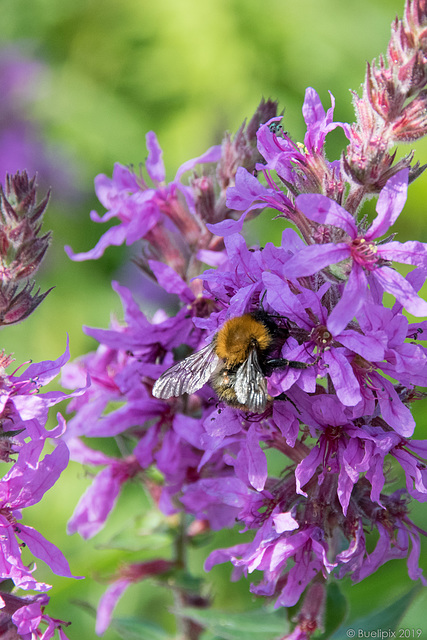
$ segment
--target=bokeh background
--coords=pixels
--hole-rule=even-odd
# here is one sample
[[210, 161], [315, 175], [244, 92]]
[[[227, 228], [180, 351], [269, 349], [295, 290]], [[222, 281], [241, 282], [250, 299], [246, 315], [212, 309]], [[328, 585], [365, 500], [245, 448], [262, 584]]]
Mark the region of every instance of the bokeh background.
[[[0, 0], [0, 175], [20, 169], [37, 172], [42, 196], [51, 185], [52, 196], [44, 227], [53, 230], [53, 242], [38, 279], [42, 290], [56, 285], [45, 301], [24, 324], [3, 330], [1, 348], [14, 353], [17, 363], [57, 358], [64, 350], [68, 332], [72, 358], [95, 348], [95, 342], [83, 334], [82, 325], [107, 327], [112, 311], [121, 317], [120, 303], [109, 285], [113, 278], [129, 284], [139, 277], [129, 260], [131, 253], [123, 247], [109, 249], [100, 261], [73, 264], [62, 250], [67, 243], [76, 251], [91, 249], [105, 228], [88, 220], [91, 208], [103, 212], [93, 193], [93, 178], [101, 172], [110, 175], [115, 162], [138, 165], [146, 156], [145, 133], [156, 130], [170, 179], [180, 164], [220, 142], [225, 131], [235, 132], [244, 119], [251, 116], [262, 97], [277, 99], [285, 114], [285, 127], [295, 139], [302, 139], [304, 131], [301, 109], [306, 86], [315, 87], [327, 109], [330, 90], [336, 98], [335, 120], [353, 121], [350, 89], [359, 90], [367, 62], [386, 50], [392, 19], [403, 12], [403, 0], [321, 0], [179, 0], [72, 0]], [[131, 552], [132, 542], [120, 533], [145, 504], [139, 486], [127, 486], [107, 529], [92, 542], [65, 536], [65, 526], [79, 497], [90, 480], [79, 466], [72, 464], [40, 506], [27, 511], [26, 520], [64, 550], [76, 574], [89, 576], [84, 581], [60, 580], [39, 563], [40, 578], [54, 584], [49, 614], [74, 622], [67, 632], [71, 639], [85, 640], [94, 637], [92, 612], [81, 604], [95, 606], [106, 585], [104, 577], [115, 570], [125, 548], [127, 561], [138, 561], [167, 551], [168, 539], [150, 540], [148, 549]], [[350, 616], [357, 617], [393, 601], [412, 587], [404, 563], [394, 561], [361, 585], [342, 584], [351, 601]], [[130, 589], [118, 607], [118, 615], [143, 616], [173, 633], [172, 603], [165, 589], [148, 582]], [[426, 201], [427, 179], [424, 175], [411, 188], [407, 206], [395, 227], [400, 240], [414, 239], [427, 241]], [[217, 607], [239, 611], [261, 605], [248, 594], [248, 582], [229, 584], [230, 568], [222, 565], [207, 575]], [[251, 239], [279, 241], [282, 225], [265, 214], [250, 227]], [[421, 593], [409, 610], [402, 627], [427, 630], [425, 619], [426, 594]], [[329, 159], [337, 158], [346, 141], [337, 129], [328, 140]], [[191, 551], [190, 564], [195, 574], [203, 575], [202, 564], [208, 548]], [[426, 508], [418, 505], [413, 511], [414, 521], [427, 528]], [[421, 140], [415, 147], [419, 162], [427, 163], [427, 143]], [[231, 534], [223, 532], [209, 546], [229, 546]], [[417, 407], [420, 435], [426, 434], [424, 411]], [[113, 640], [120, 636], [112, 629], [104, 637]], [[424, 543], [423, 566], [427, 568], [427, 547]]]

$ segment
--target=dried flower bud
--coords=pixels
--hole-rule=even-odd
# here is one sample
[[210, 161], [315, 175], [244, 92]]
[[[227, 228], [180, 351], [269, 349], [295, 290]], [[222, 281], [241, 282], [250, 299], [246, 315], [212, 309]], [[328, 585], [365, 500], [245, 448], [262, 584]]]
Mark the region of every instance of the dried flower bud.
[[225, 137], [222, 144], [222, 150], [221, 159], [218, 164], [217, 173], [217, 177], [221, 190], [225, 190], [230, 186], [234, 185], [235, 175], [238, 167], [242, 166], [250, 172], [254, 171], [256, 163], [263, 160], [256, 147], [256, 134], [260, 125], [265, 123], [277, 114], [277, 102], [263, 99], [257, 109], [254, 115], [247, 126], [243, 123], [233, 138], [228, 133]]
[[41, 220], [49, 200], [49, 192], [41, 202], [37, 204], [37, 189], [34, 177], [30, 181], [25, 170], [22, 174], [18, 172], [13, 176], [7, 175], [5, 188], [0, 187], [0, 324], [10, 324], [18, 322], [30, 315], [50, 290], [41, 295], [39, 290], [32, 295], [34, 283], [27, 282], [19, 291], [20, 282], [36, 272], [42, 261], [50, 242], [50, 232], [40, 236]]
[[[406, 142], [415, 140], [425, 135], [427, 131], [427, 119], [426, 115], [427, 95], [425, 88], [427, 84], [427, 5], [425, 0], [407, 0], [404, 19], [394, 21], [386, 59], [380, 57], [378, 63], [368, 64], [362, 97], [355, 96], [355, 106], [357, 121], [348, 131], [350, 141], [343, 164], [344, 171], [354, 183], [354, 191], [362, 187], [366, 193], [378, 192], [389, 178], [402, 168], [409, 167], [413, 156], [408, 156], [392, 167], [395, 156], [390, 153], [390, 148], [397, 142]], [[349, 204], [352, 205], [353, 194], [349, 195]]]

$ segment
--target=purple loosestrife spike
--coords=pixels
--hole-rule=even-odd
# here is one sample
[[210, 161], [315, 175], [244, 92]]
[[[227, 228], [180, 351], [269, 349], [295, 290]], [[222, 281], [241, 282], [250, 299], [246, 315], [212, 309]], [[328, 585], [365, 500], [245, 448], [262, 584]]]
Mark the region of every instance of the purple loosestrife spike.
[[[124, 306], [124, 325], [114, 320], [109, 329], [84, 329], [100, 343], [98, 349], [65, 369], [64, 381], [81, 388], [89, 375], [93, 385], [71, 401], [76, 414], [70, 421], [66, 437], [72, 458], [101, 469], [76, 508], [68, 529], [89, 538], [104, 526], [126, 481], [141, 479], [161, 512], [170, 517], [182, 512], [195, 516], [196, 524], [180, 529], [178, 540], [192, 532], [224, 529], [240, 522], [248, 541], [211, 552], [205, 568], [230, 560], [234, 579], [257, 571], [260, 578], [249, 587], [254, 594], [275, 598], [276, 607], [293, 607], [307, 591], [292, 638], [306, 639], [323, 626], [326, 583], [331, 575], [361, 581], [391, 559], [406, 558], [409, 578], [427, 584], [418, 565], [421, 529], [409, 519], [410, 501], [427, 502], [426, 443], [416, 437], [412, 404], [426, 395], [416, 387], [427, 387], [427, 320], [409, 323], [404, 308], [418, 318], [427, 315], [427, 304], [419, 294], [427, 276], [427, 245], [418, 241], [398, 242], [389, 231], [405, 206], [408, 185], [423, 169], [412, 163], [413, 153], [397, 162], [391, 144], [423, 135], [427, 85], [424, 77], [425, 1], [408, 0], [404, 20], [395, 23], [387, 58], [369, 67], [362, 97], [356, 97], [357, 123], [350, 125], [333, 121], [334, 99], [326, 110], [314, 89], [307, 89], [303, 109], [306, 131], [303, 144], [294, 141], [268, 106], [248, 126], [199, 158], [183, 164], [172, 183], [166, 184], [161, 150], [153, 133], [146, 136], [149, 153], [146, 170], [154, 186], [117, 164], [112, 181], [100, 176], [96, 193], [109, 212], [103, 218], [119, 217], [120, 225], [104, 235], [95, 249], [74, 259], [98, 258], [107, 245], [144, 240], [145, 252], [141, 265], [155, 277], [160, 288], [179, 297], [181, 309], [171, 318], [160, 308], [149, 321], [128, 289], [114, 284]], [[218, 402], [206, 376], [203, 386], [187, 384], [200, 374], [198, 351], [217, 342], [225, 322], [262, 310], [272, 327], [271, 354], [264, 363], [257, 335], [251, 335], [250, 358], [226, 370], [223, 383], [244, 397], [245, 385], [255, 394], [262, 387], [268, 400], [259, 413]], [[246, 219], [269, 206], [298, 229], [284, 229], [280, 246], [248, 247], [240, 232]], [[120, 573], [99, 604], [98, 631], [105, 630], [116, 602], [134, 579]], [[109, 457], [79, 439], [119, 436], [128, 446], [121, 456]], [[189, 391], [166, 399], [153, 396], [153, 386], [166, 371], [184, 375], [174, 388]], [[325, 137], [340, 126], [349, 140], [341, 161], [326, 158]], [[379, 194], [373, 223], [358, 215], [360, 205], [372, 194]], [[390, 464], [404, 473], [405, 489], [391, 490]], [[272, 474], [269, 449], [284, 457], [277, 477]], [[407, 264], [412, 270], [404, 278], [391, 266], [395, 262]], [[395, 297], [392, 309], [383, 306], [384, 291]], [[371, 544], [370, 532], [379, 534], [376, 546]], [[195, 166], [210, 161], [208, 172]], [[290, 360], [310, 367], [288, 367]], [[186, 181], [183, 176], [189, 168], [194, 174]], [[202, 272], [202, 261], [213, 267]]]
[[[399, 141], [412, 141], [424, 136], [427, 131], [426, 111], [427, 97], [425, 89], [427, 82], [426, 60], [427, 54], [427, 6], [425, 0], [407, 0], [403, 21], [396, 19], [392, 26], [392, 33], [388, 48], [386, 61], [382, 56], [377, 63], [368, 64], [362, 97], [354, 93], [354, 103], [358, 122], [348, 128], [349, 145], [343, 158], [343, 167], [352, 184], [350, 191], [346, 199], [346, 209], [354, 213], [360, 203], [363, 193], [378, 193], [388, 179], [403, 168], [409, 168], [412, 160], [412, 153], [394, 164], [394, 154], [390, 152], [392, 145]], [[416, 164], [410, 177], [412, 179], [420, 174], [421, 169]]]

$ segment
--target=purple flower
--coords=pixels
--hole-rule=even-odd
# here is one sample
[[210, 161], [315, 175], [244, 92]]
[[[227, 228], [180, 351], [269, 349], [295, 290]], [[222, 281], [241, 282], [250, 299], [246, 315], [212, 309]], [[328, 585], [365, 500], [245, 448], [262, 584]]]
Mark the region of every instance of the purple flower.
[[271, 172], [275, 171], [282, 180], [292, 185], [296, 192], [316, 191], [323, 188], [325, 181], [325, 173], [329, 181], [326, 192], [333, 197], [339, 175], [339, 162], [328, 162], [325, 156], [324, 147], [326, 135], [340, 125], [347, 133], [347, 126], [342, 123], [333, 123], [334, 98], [331, 94], [331, 106], [326, 113], [314, 88], [307, 88], [302, 112], [307, 126], [303, 145], [297, 145], [279, 125], [283, 117], [274, 117], [260, 127], [257, 133], [258, 150], [266, 162], [256, 166], [258, 171], [262, 171], [268, 186], [263, 185], [243, 167], [237, 169], [235, 186], [227, 189], [227, 205], [236, 210], [245, 212], [237, 221], [227, 220], [207, 227], [214, 233], [225, 236], [241, 231], [245, 218], [251, 211], [263, 209], [268, 206], [277, 210], [283, 216], [295, 222], [298, 215], [292, 200], [276, 185], [271, 176]]
[[2, 479], [0, 483], [0, 500], [1, 506], [0, 527], [3, 531], [0, 553], [0, 574], [2, 578], [11, 578], [17, 586], [39, 590], [46, 590], [46, 585], [38, 583], [33, 578], [29, 569], [22, 564], [20, 548], [15, 538], [16, 535], [25, 543], [33, 554], [47, 563], [55, 574], [74, 577], [71, 573], [68, 563], [60, 550], [44, 538], [41, 534], [31, 527], [17, 522], [21, 517], [21, 509], [35, 504], [40, 501], [46, 491], [53, 486], [68, 463], [69, 456], [68, 449], [64, 442], [59, 442], [54, 451], [38, 461], [39, 450], [35, 458], [32, 451], [33, 447], [28, 446], [22, 449], [18, 460], [12, 468]]
[[[58, 632], [60, 640], [68, 640], [63, 629], [71, 623], [52, 618], [44, 613], [45, 605], [49, 602], [49, 598], [45, 594], [33, 597], [28, 599], [29, 603], [17, 609], [11, 618], [16, 627], [20, 638], [24, 640], [32, 640], [32, 638], [39, 637], [43, 640], [48, 640], [54, 637], [56, 629]], [[41, 625], [47, 625], [45, 630], [40, 629]]]
[[419, 297], [410, 282], [388, 265], [389, 261], [396, 261], [420, 267], [427, 268], [427, 250], [426, 245], [417, 241], [402, 243], [395, 241], [376, 242], [376, 239], [384, 235], [400, 214], [406, 201], [408, 170], [402, 170], [388, 181], [381, 193], [376, 206], [377, 216], [366, 232], [358, 228], [352, 216], [342, 207], [325, 196], [312, 194], [297, 196], [296, 205], [306, 217], [322, 225], [330, 225], [342, 230], [338, 235], [338, 242], [308, 245], [284, 265], [284, 275], [294, 278], [311, 275], [331, 265], [345, 261], [345, 272], [348, 277], [342, 296], [330, 315], [327, 324], [329, 330], [333, 333], [340, 333], [364, 305], [368, 295], [368, 285], [377, 286], [391, 294], [411, 313], [417, 317], [427, 315], [427, 303]]
[[[243, 568], [245, 572], [252, 573], [255, 569], [264, 571], [264, 579], [260, 584], [251, 586], [251, 592], [261, 595], [278, 595], [275, 606], [293, 606], [298, 600], [301, 594], [314, 577], [320, 572], [326, 577], [336, 565], [328, 561], [327, 557], [328, 547], [324, 540], [322, 531], [317, 527], [300, 528], [297, 521], [290, 515], [286, 518], [279, 518], [280, 513], [276, 510], [263, 524], [256, 532], [253, 542], [239, 545], [225, 550], [213, 551], [206, 561], [205, 566], [206, 570], [210, 570], [215, 564], [230, 560], [234, 566]], [[281, 587], [279, 581], [291, 557], [295, 564], [286, 572], [287, 578], [285, 586]]]
[[85, 540], [92, 537], [102, 529], [109, 514], [114, 507], [123, 484], [130, 479], [136, 476], [140, 471], [140, 467], [133, 456], [123, 460], [115, 459], [88, 448], [78, 438], [74, 438], [67, 442], [72, 459], [86, 465], [105, 465], [105, 469], [98, 473], [93, 482], [81, 498], [68, 524], [67, 533], [72, 534], [78, 531]]
[[255, 513], [256, 509], [261, 507], [263, 503], [263, 496], [258, 496], [253, 490], [248, 488], [247, 483], [231, 475], [220, 477], [202, 478], [188, 486], [180, 500], [188, 512], [194, 514], [199, 520], [208, 520], [211, 528], [217, 530], [233, 526], [237, 518], [244, 519], [244, 514]]
[[[380, 361], [384, 358], [387, 335], [379, 326], [373, 331], [363, 334], [355, 329], [344, 329], [334, 334], [328, 328], [328, 310], [322, 303], [322, 298], [330, 286], [326, 282], [317, 292], [294, 284], [292, 290], [284, 278], [266, 271], [263, 275], [263, 281], [266, 288], [266, 300], [274, 311], [286, 317], [298, 327], [305, 337], [303, 344], [287, 351], [285, 357], [295, 360], [309, 361], [310, 353], [314, 358], [317, 351], [322, 353], [321, 363], [326, 367], [340, 401], [347, 406], [357, 405], [361, 401], [363, 392], [352, 367], [352, 362], [356, 354], [367, 360]], [[285, 391], [300, 376], [300, 372], [290, 369], [285, 377], [280, 376], [280, 391]], [[298, 294], [291, 293], [297, 286]]]
[[408, 575], [413, 580], [420, 579], [423, 585], [427, 586], [427, 581], [422, 574], [422, 570], [418, 566], [420, 551], [420, 540], [419, 533], [427, 534], [414, 525], [408, 517], [403, 490], [399, 490], [385, 499], [384, 509], [373, 510], [372, 516], [379, 533], [379, 538], [375, 548], [370, 554], [365, 547], [365, 536], [361, 519], [353, 534], [353, 540], [348, 549], [337, 555], [337, 559], [340, 563], [339, 579], [351, 571], [353, 582], [359, 582], [376, 571], [382, 565], [392, 559], [407, 557]]
[[[146, 172], [155, 185], [150, 188], [141, 175], [137, 176], [132, 170], [117, 163], [114, 168], [112, 179], [100, 174], [95, 181], [95, 190], [100, 201], [108, 212], [101, 217], [93, 211], [90, 218], [96, 222], [105, 222], [116, 217], [121, 222], [107, 231], [93, 249], [85, 253], [75, 254], [66, 246], [66, 252], [72, 260], [80, 261], [100, 258], [107, 247], [120, 245], [124, 242], [129, 245], [142, 238], [158, 227], [166, 234], [164, 239], [178, 237], [180, 232], [184, 237], [189, 231], [187, 223], [191, 226], [191, 221], [178, 199], [179, 194], [183, 197], [190, 213], [194, 213], [194, 198], [190, 188], [182, 184], [180, 180], [183, 174], [199, 164], [219, 161], [221, 146], [214, 146], [197, 158], [187, 161], [179, 168], [173, 181], [167, 185], [165, 179], [166, 175], [161, 152], [155, 133], [150, 131], [146, 137], [149, 154], [146, 163]], [[192, 232], [196, 239], [200, 230], [196, 225]], [[173, 264], [177, 271], [179, 265]]]

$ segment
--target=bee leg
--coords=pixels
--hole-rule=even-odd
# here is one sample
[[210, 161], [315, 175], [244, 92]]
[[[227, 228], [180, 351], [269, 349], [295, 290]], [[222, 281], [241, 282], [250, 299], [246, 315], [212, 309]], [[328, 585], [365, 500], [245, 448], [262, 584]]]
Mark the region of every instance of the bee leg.
[[266, 374], [267, 376], [276, 369], [281, 368], [290, 367], [288, 368], [304, 369], [308, 368], [316, 364], [320, 360], [320, 355], [311, 363], [306, 363], [298, 361], [291, 361], [284, 358], [275, 358], [265, 361]]

